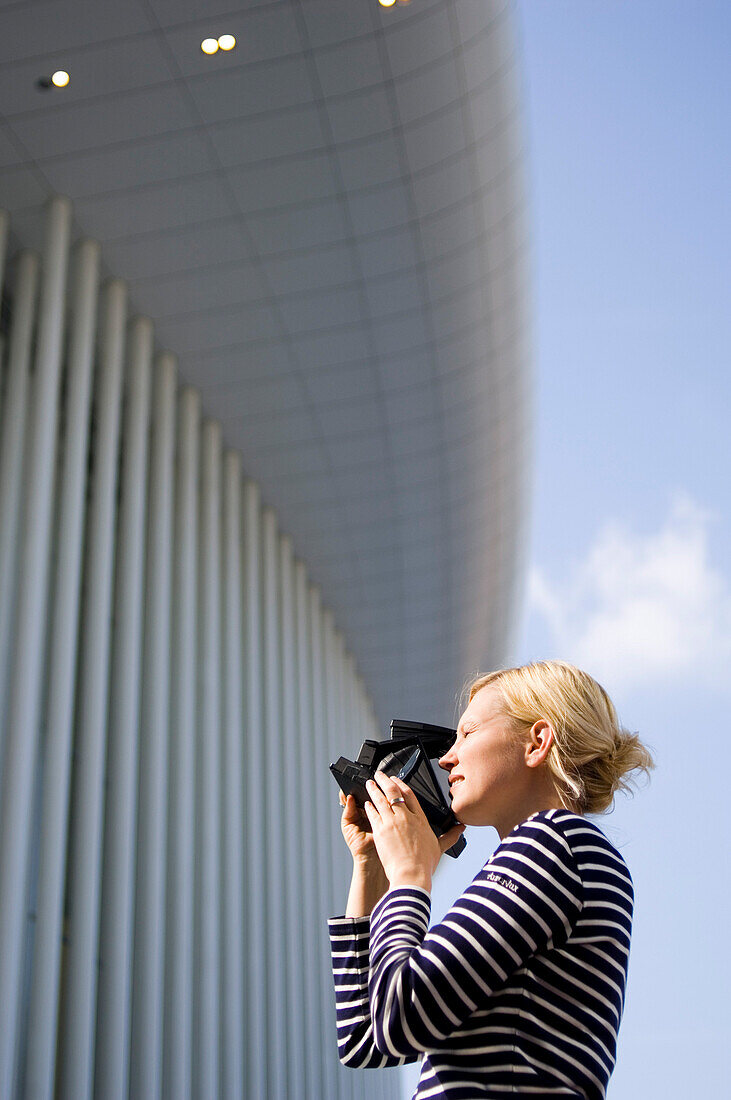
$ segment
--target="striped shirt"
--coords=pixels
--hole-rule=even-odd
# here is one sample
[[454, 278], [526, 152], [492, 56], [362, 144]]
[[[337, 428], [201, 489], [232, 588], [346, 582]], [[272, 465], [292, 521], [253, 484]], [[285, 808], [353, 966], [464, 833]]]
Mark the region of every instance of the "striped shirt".
[[396, 1066], [424, 1058], [415, 1100], [446, 1097], [452, 1100], [507, 1096], [603, 1099], [615, 1060], [617, 1037], [624, 1001], [633, 908], [632, 880], [622, 857], [593, 823], [564, 809], [535, 812], [505, 838], [444, 918], [429, 931], [430, 895], [419, 887], [403, 886], [388, 890], [368, 918], [332, 918], [329, 922], [336, 1001], [339, 1060], [354, 1069]]

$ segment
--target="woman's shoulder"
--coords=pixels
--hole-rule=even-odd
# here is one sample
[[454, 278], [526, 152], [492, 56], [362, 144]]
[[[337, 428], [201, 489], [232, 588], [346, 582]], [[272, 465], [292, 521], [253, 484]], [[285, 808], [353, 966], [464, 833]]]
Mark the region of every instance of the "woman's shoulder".
[[622, 867], [629, 878], [629, 872], [621, 854], [595, 822], [582, 815], [563, 808], [555, 808], [536, 812], [518, 825], [506, 836], [497, 850], [523, 843], [540, 848], [563, 850], [569, 853], [579, 867], [593, 863], [609, 861]]
[[629, 869], [621, 853], [609, 839], [596, 822], [584, 816], [563, 808], [540, 811], [528, 818], [523, 826], [549, 830], [560, 836], [570, 850], [577, 867], [585, 878], [588, 872], [602, 868], [609, 869], [625, 878], [631, 886], [632, 881]]

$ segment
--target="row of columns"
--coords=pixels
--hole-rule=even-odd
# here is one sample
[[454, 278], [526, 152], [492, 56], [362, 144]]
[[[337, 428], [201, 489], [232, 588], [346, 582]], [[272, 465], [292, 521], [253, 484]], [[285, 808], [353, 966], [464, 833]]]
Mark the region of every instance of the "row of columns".
[[199, 392], [178, 385], [175, 357], [155, 351], [152, 321], [129, 316], [127, 287], [117, 278], [100, 285], [100, 248], [86, 239], [73, 248], [70, 202], [58, 197], [49, 203], [43, 257], [24, 251], [4, 265], [7, 219], [0, 213], [0, 271], [9, 270], [10, 329], [5, 342], [0, 412], [0, 1100], [207, 1098], [355, 1098], [396, 1096], [399, 1080], [392, 1073], [345, 1070], [338, 1060], [325, 918], [344, 909], [350, 861], [339, 831], [339, 804], [327, 764], [377, 732], [373, 710], [342, 635], [272, 509], [262, 505], [258, 486], [243, 476], [239, 454], [223, 447], [220, 424], [204, 417]]

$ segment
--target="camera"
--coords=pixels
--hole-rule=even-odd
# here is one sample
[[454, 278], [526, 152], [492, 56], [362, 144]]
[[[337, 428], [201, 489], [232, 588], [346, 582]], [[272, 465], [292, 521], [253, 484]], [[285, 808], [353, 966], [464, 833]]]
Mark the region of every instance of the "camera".
[[[362, 743], [357, 759], [353, 761], [341, 756], [329, 769], [346, 796], [352, 794], [360, 807], [369, 799], [365, 784], [380, 770], [405, 782], [415, 794], [434, 833], [439, 837], [459, 822], [450, 808], [450, 799], [446, 773], [431, 763], [447, 753], [456, 738], [456, 730], [429, 724], [397, 719], [393, 719], [390, 728], [390, 739], [379, 741], [367, 740]], [[462, 835], [446, 853], [455, 858], [463, 851], [467, 843]]]

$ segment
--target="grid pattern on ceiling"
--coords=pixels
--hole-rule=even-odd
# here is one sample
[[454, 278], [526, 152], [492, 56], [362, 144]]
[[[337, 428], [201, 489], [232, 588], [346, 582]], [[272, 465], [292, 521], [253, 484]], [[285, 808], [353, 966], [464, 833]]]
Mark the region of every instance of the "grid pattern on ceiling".
[[[252, 0], [234, 9], [229, 0], [208, 2], [204, 20], [191, 0], [29, 0], [0, 6], [0, 95], [6, 113], [0, 131], [0, 196], [25, 244], [34, 241], [39, 206], [52, 191], [73, 197], [79, 229], [102, 240], [109, 270], [129, 280], [135, 307], [155, 317], [158, 339], [179, 355], [182, 378], [201, 388], [205, 409], [222, 420], [227, 442], [239, 449], [321, 584], [384, 712], [414, 710], [416, 683], [429, 683], [429, 711], [442, 713], [466, 662], [496, 659], [505, 623], [519, 513], [507, 524], [495, 502], [520, 492], [522, 479], [519, 236], [508, 8], [502, 0], [416, 0], [407, 7], [385, 11], [373, 0]], [[73, 76], [64, 93], [39, 93], [33, 81], [58, 65]], [[208, 59], [198, 48], [203, 36], [235, 33], [237, 49]], [[490, 608], [492, 635], [474, 621], [475, 576]]]

